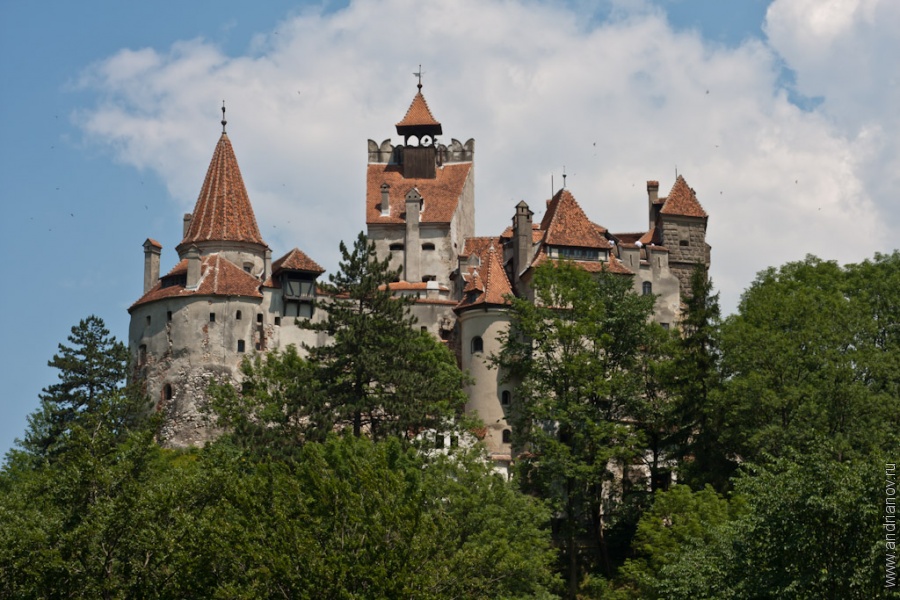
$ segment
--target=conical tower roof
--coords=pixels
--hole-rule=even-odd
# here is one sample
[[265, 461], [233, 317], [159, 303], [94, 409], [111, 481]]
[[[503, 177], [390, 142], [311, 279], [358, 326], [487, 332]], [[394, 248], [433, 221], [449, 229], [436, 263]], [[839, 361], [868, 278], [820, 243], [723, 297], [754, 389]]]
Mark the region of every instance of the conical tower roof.
[[407, 112], [402, 120], [396, 124], [398, 135], [419, 134], [426, 133], [432, 135], [440, 135], [442, 131], [441, 123], [433, 116], [421, 91], [421, 85], [419, 85], [419, 90], [415, 96]]
[[678, 175], [677, 179], [668, 195], [664, 200], [663, 206], [661, 210], [661, 214], [697, 217], [704, 218], [708, 216], [706, 212], [698, 200], [694, 191], [682, 176]]
[[188, 231], [179, 246], [179, 250], [194, 244], [206, 242], [222, 241], [251, 243], [266, 246], [261, 236], [233, 148], [227, 134], [223, 131], [215, 150], [196, 204]]

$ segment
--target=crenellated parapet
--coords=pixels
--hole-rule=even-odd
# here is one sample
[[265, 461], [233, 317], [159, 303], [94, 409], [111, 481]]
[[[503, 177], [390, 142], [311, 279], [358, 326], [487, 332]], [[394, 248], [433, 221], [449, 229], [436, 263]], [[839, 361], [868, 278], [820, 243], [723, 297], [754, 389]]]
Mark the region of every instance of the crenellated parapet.
[[[436, 149], [437, 164], [444, 164], [474, 161], [474, 149], [475, 141], [471, 138], [464, 143], [452, 137], [450, 144], [437, 144]], [[399, 164], [404, 144], [393, 145], [389, 139], [385, 140], [380, 144], [369, 138], [368, 143], [368, 164]]]

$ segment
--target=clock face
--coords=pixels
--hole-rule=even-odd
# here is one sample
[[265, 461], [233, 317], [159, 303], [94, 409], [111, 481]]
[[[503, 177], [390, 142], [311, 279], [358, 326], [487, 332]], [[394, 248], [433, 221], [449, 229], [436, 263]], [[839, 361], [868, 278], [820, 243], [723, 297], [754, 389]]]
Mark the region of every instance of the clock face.
[[429, 135], [423, 135], [420, 140], [420, 144], [423, 146], [429, 146], [431, 145], [433, 140], [431, 136]]

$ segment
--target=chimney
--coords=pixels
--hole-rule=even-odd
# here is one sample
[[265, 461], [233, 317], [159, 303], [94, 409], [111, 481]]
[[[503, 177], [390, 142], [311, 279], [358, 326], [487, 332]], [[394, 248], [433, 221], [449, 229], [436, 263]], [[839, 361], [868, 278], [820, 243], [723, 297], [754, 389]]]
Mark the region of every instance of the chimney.
[[390, 201], [389, 194], [390, 186], [386, 183], [382, 183], [380, 187], [381, 195], [381, 216], [390, 216]]
[[191, 246], [186, 254], [188, 264], [186, 288], [191, 289], [196, 289], [199, 285], [201, 266], [200, 254], [199, 249], [195, 246]]
[[264, 283], [271, 276], [272, 272], [272, 254], [271, 249], [267, 248], [264, 254], [264, 267], [261, 279]]
[[144, 292], [145, 294], [155, 285], [159, 278], [160, 270], [160, 257], [162, 247], [160, 243], [148, 237], [143, 245], [144, 251]]
[[653, 229], [655, 226], [658, 214], [659, 208], [657, 204], [658, 200], [658, 195], [659, 185], [658, 181], [651, 181], [647, 181], [648, 202], [649, 208], [649, 229]]
[[532, 234], [532, 219], [533, 213], [524, 201], [520, 201], [516, 206], [516, 211], [513, 221], [513, 238], [514, 248], [513, 259], [514, 277], [513, 285], [515, 285], [521, 273], [530, 262], [533, 245]]
[[185, 213], [183, 220], [183, 239], [187, 237], [192, 221], [192, 213]]
[[419, 260], [421, 249], [419, 228], [420, 220], [420, 214], [423, 204], [423, 199], [416, 188], [412, 188], [406, 195], [405, 199], [406, 217], [406, 236], [404, 250], [404, 268], [403, 279], [409, 282], [417, 282], [421, 279], [419, 264]]

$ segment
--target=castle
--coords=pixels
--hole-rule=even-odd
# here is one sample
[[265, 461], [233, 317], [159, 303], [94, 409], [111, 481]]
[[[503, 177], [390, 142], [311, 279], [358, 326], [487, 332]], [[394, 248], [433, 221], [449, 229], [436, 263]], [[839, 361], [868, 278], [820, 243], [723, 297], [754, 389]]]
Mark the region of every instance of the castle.
[[[647, 181], [649, 219], [646, 230], [616, 234], [590, 221], [570, 191], [564, 188], [553, 195], [539, 224], [524, 200], [513, 207], [512, 224], [495, 237], [475, 237], [474, 140], [438, 143], [443, 127], [434, 117], [422, 93], [421, 81], [409, 109], [395, 128], [403, 143], [368, 141], [365, 210], [367, 234], [381, 260], [389, 255], [393, 267], [402, 266], [402, 280], [389, 285], [393, 294], [415, 296], [412, 310], [420, 326], [453, 347], [461, 367], [472, 375], [466, 411], [476, 412], [485, 424], [483, 443], [495, 461], [508, 464], [511, 459], [510, 430], [505, 418], [515, 392], [496, 369], [488, 368], [488, 356], [499, 350], [497, 337], [509, 324], [507, 294], [534, 300], [530, 284], [534, 268], [547, 261], [567, 259], [589, 271], [607, 270], [632, 278], [635, 293], [656, 295], [654, 319], [665, 327], [677, 322], [692, 270], [699, 264], [709, 265], [710, 249], [705, 239], [708, 216], [683, 177], [678, 176], [668, 195], [660, 198], [657, 181]], [[201, 444], [215, 435], [201, 410], [210, 380], [235, 379], [246, 353], [329, 343], [323, 334], [295, 326], [295, 319], [322, 319], [315, 307], [317, 279], [325, 271], [304, 251], [294, 248], [275, 260], [261, 235], [225, 124], [223, 107], [223, 128], [193, 212], [184, 216], [182, 241], [176, 248], [180, 262], [160, 277], [161, 244], [150, 238], [144, 242], [144, 294], [130, 308], [129, 344], [140, 378], [166, 418], [162, 436], [167, 444], [178, 447]]]

